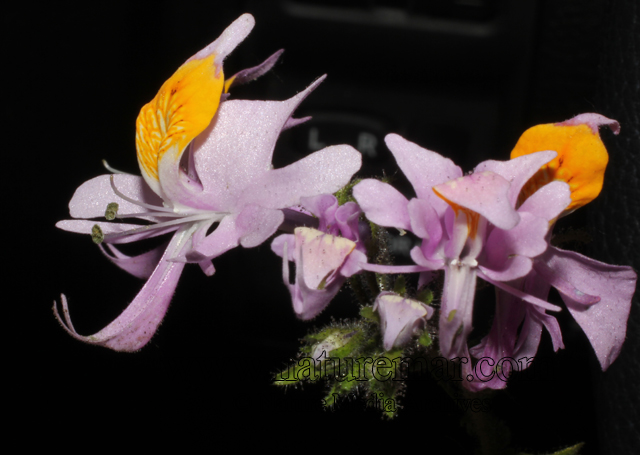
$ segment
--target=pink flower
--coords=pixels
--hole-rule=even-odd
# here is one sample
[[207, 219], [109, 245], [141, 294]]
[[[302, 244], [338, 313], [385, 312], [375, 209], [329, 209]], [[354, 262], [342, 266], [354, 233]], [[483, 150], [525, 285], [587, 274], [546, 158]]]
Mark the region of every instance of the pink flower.
[[401, 347], [408, 343], [412, 336], [424, 328], [426, 324], [426, 320], [430, 319], [434, 312], [434, 309], [417, 300], [406, 298], [391, 292], [381, 292], [376, 299], [373, 309], [378, 311], [380, 318], [380, 324], [383, 337], [383, 345], [385, 350], [388, 351], [395, 347]]
[[[415, 266], [362, 265], [363, 269], [386, 273], [421, 272], [421, 284], [429, 281], [431, 270], [444, 270], [445, 278], [440, 315], [440, 349], [445, 356], [467, 358], [463, 370], [468, 380], [464, 382], [469, 389], [503, 388], [512, 364], [497, 365], [502, 357], [531, 358], [536, 354], [543, 326], [551, 335], [555, 350], [564, 347], [556, 318], [546, 312], [561, 309], [546, 302], [551, 285], [558, 290], [569, 310], [589, 339], [604, 370], [617, 358], [626, 332], [626, 324], [637, 277], [630, 267], [609, 265], [548, 245], [554, 220], [593, 200], [601, 190], [607, 154], [598, 134], [599, 125], [609, 125], [617, 133], [617, 122], [595, 114], [583, 114], [567, 121], [553, 125], [541, 125], [526, 131], [513, 151], [510, 162], [486, 161], [477, 166], [472, 174], [463, 176], [461, 170], [449, 160], [394, 135], [386, 136], [387, 144], [418, 196], [410, 201], [389, 185], [373, 180], [366, 180], [354, 187], [354, 195], [368, 219], [380, 225], [411, 231], [423, 242], [411, 251]], [[476, 276], [497, 286], [496, 314], [490, 334], [470, 351], [479, 361], [474, 369], [468, 358], [467, 336], [471, 332]]]
[[[422, 240], [421, 246], [413, 249], [410, 254], [417, 266], [396, 267], [364, 265], [365, 269], [383, 272], [428, 272], [441, 269], [446, 273], [440, 312], [440, 349], [446, 357], [468, 357], [467, 338], [472, 329], [472, 318], [477, 276], [512, 292], [536, 305], [557, 312], [559, 308], [533, 296], [526, 295], [504, 283], [526, 275], [532, 270], [532, 259], [546, 250], [545, 236], [548, 231], [548, 220], [515, 209], [519, 190], [542, 165], [555, 157], [555, 152], [542, 152], [503, 163], [495, 162], [481, 163], [472, 174], [462, 177], [462, 171], [449, 160], [435, 153], [424, 149], [396, 135], [388, 135], [385, 141], [416, 192], [417, 197], [409, 201], [390, 185], [374, 180], [365, 180], [354, 187], [354, 195], [368, 219], [380, 225], [411, 231]], [[560, 195], [553, 201], [560, 212], [570, 202], [568, 188], [557, 188]], [[421, 281], [429, 280], [426, 275]]]
[[[607, 369], [618, 356], [625, 338], [627, 321], [638, 275], [629, 267], [605, 264], [576, 253], [549, 246], [546, 250], [534, 260], [532, 270], [527, 276], [510, 284], [526, 293], [546, 300], [551, 286], [558, 290], [569, 311], [585, 333], [592, 345], [603, 370]], [[523, 187], [519, 197], [522, 203], [520, 209], [549, 220], [551, 226], [558, 217], [567, 214], [591, 201], [600, 193], [608, 156], [598, 132], [599, 126], [609, 125], [616, 135], [620, 128], [617, 122], [596, 114], [582, 114], [564, 122], [533, 127], [524, 133], [511, 156], [523, 156], [541, 149], [552, 148], [562, 151], [558, 158], [544, 166]], [[489, 335], [470, 351], [475, 357], [486, 360], [475, 368], [478, 380], [468, 385], [473, 391], [488, 388], [504, 388], [510, 372], [511, 363], [503, 363], [507, 370], [497, 377], [492, 369], [501, 358], [531, 359], [536, 355], [544, 326], [550, 334], [554, 350], [564, 348], [561, 332], [555, 317], [546, 313], [544, 309], [527, 304], [509, 292], [498, 290], [495, 319]], [[555, 196], [551, 186], [569, 182], [571, 202], [563, 212], [551, 210], [548, 201]], [[517, 364], [528, 367], [529, 361], [524, 361]]]
[[[291, 294], [294, 310], [299, 318], [305, 320], [312, 319], [323, 311], [340, 289], [347, 278], [361, 270], [359, 264], [367, 260], [362, 236], [367, 234], [359, 226], [360, 209], [354, 202], [348, 202], [340, 207], [334, 195], [325, 194], [310, 198], [301, 198], [301, 206], [313, 215], [317, 216], [319, 223], [318, 229], [303, 227], [296, 228], [293, 234], [285, 234], [278, 237], [272, 242], [272, 250], [283, 259], [283, 279]], [[295, 284], [290, 284], [288, 261], [296, 263]]]
[[[105, 243], [113, 256], [108, 256], [116, 265], [137, 276], [147, 278], [146, 284], [125, 311], [104, 329], [91, 336], [78, 335], [69, 319], [66, 298], [62, 296], [66, 331], [79, 340], [121, 351], [134, 351], [144, 346], [154, 334], [166, 311], [186, 262], [198, 263], [206, 275], [216, 272], [210, 260], [237, 246], [254, 247], [268, 239], [285, 219], [282, 209], [299, 204], [300, 198], [338, 191], [360, 167], [361, 155], [349, 146], [328, 147], [282, 169], [272, 169], [271, 159], [275, 143], [282, 130], [299, 122], [291, 117], [297, 106], [321, 82], [322, 78], [294, 97], [285, 101], [267, 101], [227, 100], [226, 90], [232, 83], [257, 77], [273, 65], [278, 53], [256, 68], [243, 71], [225, 82], [221, 62], [250, 32], [254, 24], [253, 16], [245, 14], [228, 27], [218, 39], [186, 61], [162, 87], [156, 97], [142, 109], [137, 122], [136, 146], [142, 177], [121, 174], [100, 176], [86, 182], [77, 189], [70, 203], [71, 217], [80, 219], [57, 222], [58, 228], [81, 233], [93, 233], [94, 240]], [[129, 257], [119, 252], [113, 245], [170, 233], [174, 233], [168, 245], [136, 257]], [[146, 221], [147, 225], [90, 221], [86, 218], [101, 218], [110, 203], [118, 203], [118, 218], [135, 218]], [[206, 234], [217, 222], [217, 226], [211, 234]]]

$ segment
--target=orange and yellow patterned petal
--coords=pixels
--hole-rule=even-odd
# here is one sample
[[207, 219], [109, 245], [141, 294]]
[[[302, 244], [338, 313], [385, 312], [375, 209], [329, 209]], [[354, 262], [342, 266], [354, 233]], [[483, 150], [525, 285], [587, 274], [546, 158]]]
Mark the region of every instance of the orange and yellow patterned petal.
[[529, 129], [522, 135], [511, 154], [511, 159], [540, 151], [551, 150], [558, 152], [557, 157], [542, 167], [524, 186], [519, 195], [518, 206], [541, 187], [552, 181], [557, 180], [566, 182], [570, 188], [572, 201], [564, 213], [569, 213], [595, 199], [602, 189], [605, 171], [608, 161], [608, 154], [598, 132], [598, 127], [605, 124], [610, 126], [616, 134], [619, 128], [618, 123], [597, 114], [582, 114], [572, 119], [561, 123], [538, 125]]
[[[192, 140], [207, 128], [217, 112], [225, 86], [222, 64], [227, 55], [231, 52], [248, 36], [255, 24], [254, 18], [249, 14], [243, 14], [223, 31], [218, 38], [189, 59], [163, 84], [155, 98], [143, 107], [136, 121], [136, 140], [137, 156], [142, 175], [153, 191], [164, 198], [161, 168], [173, 170], [168, 174], [177, 176], [181, 155]], [[176, 182], [163, 182], [170, 185]]]
[[224, 87], [224, 72], [214, 64], [215, 54], [211, 54], [205, 58], [189, 60], [177, 70], [172, 77], [165, 82], [154, 99], [143, 107], [136, 121], [136, 144], [138, 161], [144, 178], [154, 191], [159, 194], [160, 184], [158, 180], [158, 166], [168, 150], [174, 151], [166, 157], [178, 162], [181, 154], [191, 141], [207, 127], [216, 113]]

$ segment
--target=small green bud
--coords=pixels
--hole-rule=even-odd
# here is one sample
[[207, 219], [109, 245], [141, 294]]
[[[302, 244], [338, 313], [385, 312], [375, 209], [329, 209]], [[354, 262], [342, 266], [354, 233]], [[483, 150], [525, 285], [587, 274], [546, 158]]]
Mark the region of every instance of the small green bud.
[[433, 298], [433, 293], [430, 289], [426, 288], [423, 288], [418, 292], [416, 296], [416, 300], [418, 300], [428, 305], [432, 302]]
[[95, 244], [99, 244], [103, 242], [104, 238], [104, 235], [99, 225], [98, 226], [97, 224], [92, 227], [91, 236], [92, 239]]
[[423, 346], [425, 347], [429, 347], [432, 343], [432, 339], [427, 331], [426, 331], [422, 333], [418, 339], [418, 343]]
[[403, 275], [398, 275], [395, 281], [394, 286], [394, 292], [400, 296], [404, 296], [406, 292], [406, 281]]
[[371, 306], [364, 306], [366, 307], [362, 307], [360, 311], [360, 315], [365, 319], [370, 322], [373, 322], [379, 324], [380, 321], [377, 312], [375, 312]]
[[116, 216], [118, 211], [119, 206], [117, 203], [113, 202], [108, 204], [105, 213], [105, 217], [107, 220], [111, 220], [115, 219]]

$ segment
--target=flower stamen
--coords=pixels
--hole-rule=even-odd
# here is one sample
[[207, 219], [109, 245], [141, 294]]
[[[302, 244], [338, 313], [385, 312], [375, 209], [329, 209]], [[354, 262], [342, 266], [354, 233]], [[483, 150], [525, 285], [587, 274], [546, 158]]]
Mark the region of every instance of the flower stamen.
[[95, 224], [92, 228], [91, 236], [92, 240], [95, 244], [101, 244], [104, 240], [104, 235], [99, 225]]
[[116, 218], [119, 206], [117, 203], [113, 202], [108, 204], [105, 213], [105, 218], [110, 221]]

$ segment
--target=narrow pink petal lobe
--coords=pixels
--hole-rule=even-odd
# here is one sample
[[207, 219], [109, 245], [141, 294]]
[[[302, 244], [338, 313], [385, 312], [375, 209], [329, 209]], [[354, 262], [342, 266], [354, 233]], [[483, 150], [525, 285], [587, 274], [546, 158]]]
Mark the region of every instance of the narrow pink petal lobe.
[[620, 128], [619, 122], [616, 121], [595, 113], [583, 113], [563, 122], [557, 123], [556, 126], [575, 126], [585, 124], [591, 128], [594, 134], [599, 134], [599, 127], [605, 125], [610, 127], [614, 134], [619, 134]]
[[165, 251], [167, 246], [166, 244], [162, 245], [147, 252], [133, 257], [126, 255], [110, 244], [105, 244], [109, 252], [101, 245], [99, 245], [101, 252], [112, 262], [119, 267], [132, 275], [142, 279], [148, 279], [152, 274]]
[[418, 198], [430, 200], [433, 196], [430, 188], [434, 186], [462, 176], [462, 171], [453, 161], [434, 152], [423, 148], [407, 140], [396, 134], [388, 134], [385, 139], [386, 144], [393, 154], [400, 168], [412, 185]]
[[618, 356], [626, 335], [626, 327], [637, 279], [637, 275], [631, 267], [610, 265], [588, 258], [577, 253], [550, 247], [543, 260], [550, 269], [560, 278], [569, 283], [582, 293], [600, 297], [600, 302], [587, 306], [573, 298], [570, 294], [560, 293], [573, 317], [586, 334], [604, 371]]
[[82, 336], [77, 333], [71, 323], [66, 302], [66, 298], [62, 296], [63, 311], [66, 325], [62, 320], [58, 312], [57, 305], [54, 301], [54, 313], [67, 332], [75, 338], [86, 343], [99, 345], [118, 351], [132, 352], [142, 349], [155, 333], [167, 310], [185, 263], [166, 261], [174, 255], [185, 232], [176, 234], [170, 243], [156, 268], [143, 288], [124, 312], [102, 330], [93, 335], [87, 336]]

